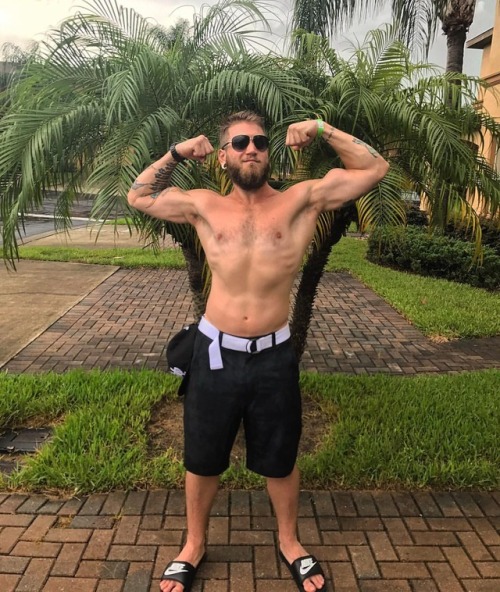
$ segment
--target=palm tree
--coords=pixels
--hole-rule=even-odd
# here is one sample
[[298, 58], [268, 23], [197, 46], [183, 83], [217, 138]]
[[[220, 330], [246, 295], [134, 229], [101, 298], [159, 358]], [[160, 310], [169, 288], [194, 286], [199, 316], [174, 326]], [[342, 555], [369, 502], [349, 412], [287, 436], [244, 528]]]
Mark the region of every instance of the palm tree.
[[[467, 32], [473, 22], [476, 0], [391, 0], [391, 5], [394, 23], [398, 23], [400, 39], [413, 47], [422, 47], [426, 57], [431, 43], [436, 34], [438, 22], [442, 22], [442, 29], [447, 38], [448, 53], [446, 71], [463, 73], [463, 55]], [[355, 18], [361, 18], [375, 13], [387, 0], [375, 0], [371, 2], [335, 0], [294, 0], [294, 29], [301, 29], [321, 35], [329, 36], [342, 27], [351, 25]]]
[[[500, 208], [500, 187], [498, 176], [463, 138], [471, 138], [482, 129], [488, 129], [496, 138], [500, 138], [500, 126], [485, 113], [478, 113], [471, 107], [476, 91], [475, 80], [462, 76], [462, 86], [454, 85], [455, 76], [436, 74], [431, 66], [412, 62], [410, 52], [396, 37], [391, 27], [382, 30], [372, 31], [349, 60], [341, 59], [324, 37], [302, 32], [296, 38], [297, 56], [296, 65], [303, 84], [314, 90], [318, 101], [317, 110], [324, 118], [376, 148], [391, 164], [390, 172], [378, 186], [356, 203], [362, 230], [380, 225], [404, 223], [406, 217], [401, 195], [402, 188], [410, 188], [426, 196], [431, 222], [435, 227], [443, 227], [452, 212], [474, 230], [479, 250], [481, 233], [478, 217], [465, 198], [463, 187], [494, 213]], [[353, 214], [343, 209], [334, 216], [323, 216], [308, 259], [305, 264], [294, 311], [292, 327], [297, 350], [302, 354], [317, 286], [332, 247], [341, 237]], [[296, 179], [321, 176], [338, 157], [319, 143], [315, 148], [301, 157]], [[451, 94], [465, 99], [448, 104], [445, 99]], [[445, 195], [449, 211], [442, 208]]]
[[[143, 234], [155, 240], [163, 233], [171, 234], [183, 247], [196, 297], [196, 315], [203, 310], [200, 267], [204, 255], [197, 247], [191, 228], [157, 221], [130, 211], [126, 203], [126, 194], [134, 178], [152, 161], [163, 155], [173, 141], [206, 133], [216, 145], [218, 121], [223, 114], [248, 107], [260, 111], [272, 124], [307, 103], [308, 94], [292, 71], [283, 68], [282, 59], [258, 51], [266, 39], [255, 32], [268, 30], [267, 22], [258, 5], [242, 0], [223, 0], [195, 17], [191, 28], [182, 22], [168, 31], [112, 1], [96, 0], [85, 14], [79, 13], [52, 32], [26, 67], [23, 79], [11, 92], [12, 105], [0, 126], [0, 179], [2, 190], [1, 212], [3, 223], [4, 257], [13, 262], [17, 254], [16, 229], [25, 213], [43, 201], [47, 188], [62, 188], [56, 205], [60, 224], [69, 224], [69, 207], [80, 193], [96, 195], [92, 215], [106, 220], [126, 210]], [[215, 173], [215, 160], [210, 160], [205, 168], [192, 163], [177, 169], [173, 182], [184, 188], [206, 185], [219, 190], [225, 179]]]

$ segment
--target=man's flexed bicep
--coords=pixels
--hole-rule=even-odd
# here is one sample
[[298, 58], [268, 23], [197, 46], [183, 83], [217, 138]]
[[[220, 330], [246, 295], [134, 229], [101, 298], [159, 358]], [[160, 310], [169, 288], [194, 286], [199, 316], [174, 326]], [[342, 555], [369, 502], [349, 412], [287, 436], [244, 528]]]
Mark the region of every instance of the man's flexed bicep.
[[366, 193], [382, 180], [389, 168], [389, 164], [375, 149], [358, 139], [320, 120], [308, 120], [289, 126], [286, 144], [296, 150], [308, 146], [317, 136], [324, 140], [337, 152], [345, 167], [330, 170], [323, 178], [316, 181], [312, 181], [309, 194], [311, 203], [317, 206], [318, 210], [334, 210], [340, 208], [357, 199]]
[[311, 203], [315, 203], [319, 211], [323, 211], [336, 210], [352, 204], [372, 189], [382, 180], [386, 173], [375, 170], [361, 170], [336, 168], [328, 172], [323, 178], [316, 181], [311, 189]]
[[184, 191], [178, 188], [170, 186], [173, 172], [178, 163], [186, 159], [194, 159], [203, 162], [206, 156], [213, 152], [213, 147], [207, 138], [202, 135], [174, 145], [164, 156], [150, 166], [137, 177], [128, 193], [128, 201], [131, 206], [154, 217], [181, 223], [190, 221], [190, 217], [196, 214], [196, 195], [200, 190]]

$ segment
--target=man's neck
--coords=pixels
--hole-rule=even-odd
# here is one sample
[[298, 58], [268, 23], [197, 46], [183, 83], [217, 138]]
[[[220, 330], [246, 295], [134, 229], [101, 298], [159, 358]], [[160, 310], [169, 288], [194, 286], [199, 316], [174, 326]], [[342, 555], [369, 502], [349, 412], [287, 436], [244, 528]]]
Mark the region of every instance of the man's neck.
[[236, 185], [233, 186], [233, 191], [229, 194], [233, 196], [236, 200], [248, 203], [254, 203], [260, 201], [269, 197], [276, 192], [267, 182], [264, 185], [257, 189], [253, 190], [246, 190]]

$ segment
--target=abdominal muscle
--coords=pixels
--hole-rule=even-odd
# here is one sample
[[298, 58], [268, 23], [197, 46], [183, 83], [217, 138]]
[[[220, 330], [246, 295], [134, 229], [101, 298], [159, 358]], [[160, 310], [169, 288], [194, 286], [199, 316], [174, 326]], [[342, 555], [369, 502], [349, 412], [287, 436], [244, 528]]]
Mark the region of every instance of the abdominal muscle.
[[244, 337], [254, 337], [264, 335], [276, 331], [286, 325], [288, 320], [290, 291], [295, 275], [295, 270], [285, 271], [282, 266], [268, 263], [260, 266], [247, 265], [243, 262], [234, 273], [227, 273], [227, 264], [223, 275], [218, 273], [217, 269], [212, 269], [212, 284], [205, 315], [208, 320], [221, 331], [227, 333]]

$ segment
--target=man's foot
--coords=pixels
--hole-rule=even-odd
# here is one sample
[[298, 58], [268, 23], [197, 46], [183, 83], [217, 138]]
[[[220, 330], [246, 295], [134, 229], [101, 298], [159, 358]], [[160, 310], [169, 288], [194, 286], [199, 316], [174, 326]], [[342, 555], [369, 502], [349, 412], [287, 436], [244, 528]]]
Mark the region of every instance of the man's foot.
[[204, 548], [194, 548], [186, 545], [176, 559], [167, 565], [161, 577], [160, 588], [162, 592], [190, 592], [194, 579], [198, 569], [205, 558], [206, 553]]
[[323, 571], [314, 556], [309, 555], [298, 542], [292, 545], [282, 545], [280, 551], [280, 556], [289, 570], [297, 585], [298, 589], [302, 592], [315, 592], [326, 591], [326, 584]]

